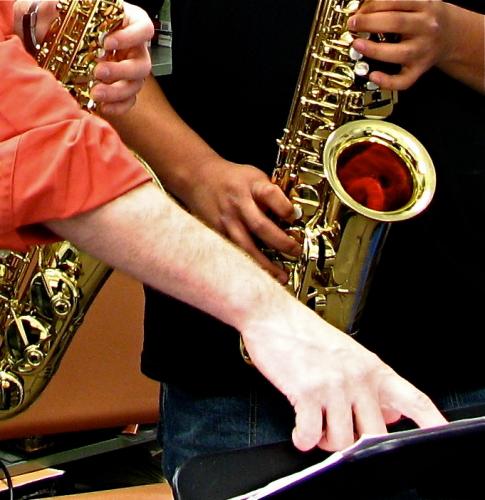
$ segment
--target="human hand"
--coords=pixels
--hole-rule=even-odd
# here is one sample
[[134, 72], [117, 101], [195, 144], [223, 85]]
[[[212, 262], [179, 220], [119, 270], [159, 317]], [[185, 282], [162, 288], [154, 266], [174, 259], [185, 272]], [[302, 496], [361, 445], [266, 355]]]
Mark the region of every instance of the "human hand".
[[446, 424], [445, 419], [427, 396], [397, 374], [376, 356], [345, 334], [323, 321], [309, 308], [289, 297], [288, 304], [281, 309], [281, 303], [269, 296], [262, 307], [266, 308], [257, 319], [248, 321], [241, 330], [245, 346], [255, 366], [288, 398], [295, 411], [295, 427], [293, 433], [293, 442], [298, 449], [305, 451], [317, 446], [328, 451], [340, 450], [350, 445], [361, 435], [387, 433], [386, 425], [396, 421], [402, 416], [412, 419], [420, 428]]
[[[153, 34], [153, 25], [147, 13], [139, 7], [128, 3], [124, 3], [125, 15], [123, 28], [105, 38], [104, 47], [108, 52], [104, 59], [99, 59], [94, 71], [94, 76], [99, 82], [92, 89], [92, 97], [99, 105], [100, 111], [105, 114], [122, 114], [128, 111], [136, 101], [136, 95], [143, 85], [145, 79], [151, 71], [151, 60], [147, 45]], [[39, 3], [35, 33], [37, 41], [41, 42], [45, 37], [50, 25], [57, 15], [56, 0], [44, 0]], [[14, 5], [14, 31], [23, 38], [22, 17], [28, 10], [32, 2], [23, 0], [17, 0]]]
[[99, 60], [94, 71], [94, 76], [99, 82], [92, 88], [91, 97], [100, 104], [100, 110], [103, 114], [112, 115], [118, 115], [126, 112], [136, 103], [136, 95], [142, 87], [145, 79], [151, 71], [151, 61], [147, 43], [153, 37], [153, 24], [144, 10], [137, 6], [124, 2], [125, 16], [123, 28], [106, 37], [103, 47], [108, 51], [115, 51], [114, 55]]
[[411, 86], [420, 76], [444, 57], [449, 49], [448, 24], [448, 15], [446, 4], [440, 0], [366, 0], [355, 15], [350, 18], [348, 25], [353, 32], [362, 33], [391, 33], [399, 35], [398, 43], [376, 42], [363, 38], [357, 38], [352, 45], [357, 51], [369, 58], [388, 63], [400, 64], [401, 68], [399, 74], [392, 75], [379, 71], [372, 71], [369, 76], [370, 80], [383, 88], [395, 90], [403, 90]]
[[293, 206], [278, 186], [272, 183], [266, 174], [253, 166], [236, 164], [220, 158], [211, 158], [206, 166], [201, 166], [198, 173], [207, 172], [194, 183], [189, 197], [185, 197], [184, 201], [191, 212], [250, 254], [261, 266], [283, 283], [287, 281], [287, 274], [263, 254], [255, 241], [255, 238], [270, 248], [297, 256], [301, 251], [300, 245], [291, 238], [270, 219], [269, 212], [282, 219], [289, 220], [293, 217]]

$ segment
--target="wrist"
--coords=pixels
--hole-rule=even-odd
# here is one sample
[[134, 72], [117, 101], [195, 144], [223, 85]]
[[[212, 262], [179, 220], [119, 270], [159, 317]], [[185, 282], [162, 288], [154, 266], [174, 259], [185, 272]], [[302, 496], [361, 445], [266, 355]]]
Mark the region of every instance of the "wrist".
[[14, 4], [14, 33], [18, 35], [23, 41], [28, 51], [33, 54], [43, 40], [48, 30], [51, 23], [56, 16], [57, 10], [56, 1], [45, 0], [41, 1], [23, 0], [16, 0]]
[[167, 168], [165, 177], [162, 180], [169, 190], [174, 194], [182, 201], [189, 206], [195, 192], [202, 186], [207, 186], [211, 178], [217, 177], [217, 167], [220, 161], [224, 161], [221, 157], [214, 152], [210, 151], [201, 154], [193, 153], [179, 159], [177, 168]]
[[23, 40], [23, 30], [22, 23], [23, 17], [28, 11], [33, 0], [15, 0], [13, 7], [14, 15], [14, 19], [13, 32], [17, 35]]

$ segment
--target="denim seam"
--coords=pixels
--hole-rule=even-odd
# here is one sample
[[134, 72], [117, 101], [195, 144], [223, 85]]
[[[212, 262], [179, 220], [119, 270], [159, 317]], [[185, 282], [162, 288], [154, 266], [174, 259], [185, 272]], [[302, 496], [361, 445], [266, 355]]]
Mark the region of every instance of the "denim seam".
[[249, 428], [248, 445], [250, 446], [256, 441], [257, 423], [257, 414], [258, 398], [257, 391], [251, 390], [249, 394]]

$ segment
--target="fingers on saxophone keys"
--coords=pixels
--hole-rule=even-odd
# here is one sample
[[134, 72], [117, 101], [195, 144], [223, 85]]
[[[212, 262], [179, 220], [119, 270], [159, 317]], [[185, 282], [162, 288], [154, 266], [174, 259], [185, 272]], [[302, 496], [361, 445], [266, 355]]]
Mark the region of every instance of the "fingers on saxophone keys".
[[99, 83], [94, 86], [91, 92], [91, 96], [97, 103], [111, 104], [134, 99], [141, 88], [143, 82], [135, 81], [121, 81], [108, 85], [103, 83]]
[[113, 116], [117, 115], [118, 116], [124, 115], [126, 113], [135, 105], [136, 101], [136, 95], [126, 100], [110, 104], [100, 104], [100, 110], [101, 114], [106, 115]]
[[282, 284], [286, 284], [288, 277], [286, 273], [276, 264], [272, 262], [265, 256], [254, 242], [244, 225], [238, 221], [232, 221], [231, 224], [225, 224], [225, 233], [230, 240], [241, 248], [255, 260], [262, 268], [266, 270], [276, 279]]
[[141, 58], [131, 58], [118, 61], [107, 61], [103, 60], [98, 62], [94, 70], [94, 76], [96, 79], [108, 84], [123, 80], [134, 81], [139, 81], [143, 82], [146, 77], [151, 73], [151, 63], [149, 59]]
[[246, 222], [251, 233], [257, 237], [268, 249], [273, 249], [284, 254], [294, 257], [298, 257], [302, 251], [301, 245], [298, 241], [281, 229], [273, 222], [269, 219], [265, 217], [257, 220], [253, 219], [248, 219]]
[[254, 199], [258, 204], [260, 206], [266, 206], [279, 218], [286, 221], [291, 222], [295, 219], [295, 214], [293, 205], [283, 192], [280, 187], [268, 180], [255, 182], [251, 188], [252, 194]]

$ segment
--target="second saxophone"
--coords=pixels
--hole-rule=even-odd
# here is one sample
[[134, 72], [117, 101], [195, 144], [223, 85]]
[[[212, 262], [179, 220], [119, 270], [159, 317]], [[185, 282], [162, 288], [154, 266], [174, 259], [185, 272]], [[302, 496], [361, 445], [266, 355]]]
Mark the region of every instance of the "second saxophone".
[[[391, 223], [408, 219], [422, 212], [433, 198], [436, 184], [435, 170], [431, 158], [420, 142], [406, 130], [384, 120], [391, 115], [397, 96], [397, 92], [380, 89], [368, 78], [372, 62], [366, 60], [351, 46], [356, 37], [371, 35], [352, 33], [347, 27], [348, 20], [359, 8], [362, 2], [358, 0], [319, 0], [292, 104], [282, 138], [278, 141], [279, 151], [272, 179], [293, 203], [296, 220], [292, 223], [277, 221], [288, 235], [300, 243], [303, 250], [299, 258], [269, 250], [264, 252], [286, 271], [289, 277], [287, 288], [289, 292], [334, 326], [351, 335], [356, 333], [373, 272], [377, 264]], [[251, 361], [241, 341], [241, 352], [247, 362]], [[377, 35], [377, 41], [386, 41], [386, 35]]]

